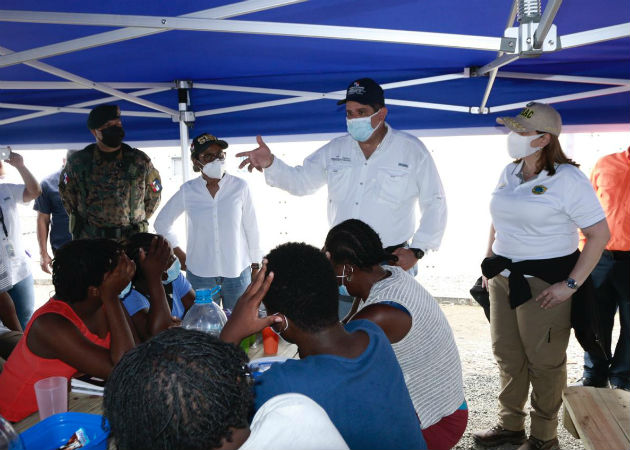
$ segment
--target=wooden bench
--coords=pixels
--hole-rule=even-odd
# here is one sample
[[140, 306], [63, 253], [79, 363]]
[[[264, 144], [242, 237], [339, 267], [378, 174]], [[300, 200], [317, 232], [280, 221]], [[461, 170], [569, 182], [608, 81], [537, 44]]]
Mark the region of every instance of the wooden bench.
[[576, 386], [566, 388], [563, 393], [564, 409], [564, 427], [575, 437], [581, 439], [584, 446], [587, 450], [630, 450], [630, 392], [618, 389], [599, 388], [591, 387]]

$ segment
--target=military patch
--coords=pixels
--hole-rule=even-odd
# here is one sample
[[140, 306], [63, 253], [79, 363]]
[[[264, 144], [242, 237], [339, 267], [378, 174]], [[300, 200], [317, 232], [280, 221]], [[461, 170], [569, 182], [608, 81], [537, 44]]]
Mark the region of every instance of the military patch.
[[162, 187], [159, 179], [157, 178], [153, 180], [152, 184], [151, 182], [151, 187], [153, 191], [154, 192], [160, 192], [162, 189]]
[[546, 192], [547, 188], [546, 186], [542, 185], [537, 185], [532, 188], [532, 193], [536, 195], [540, 195]]
[[64, 171], [63, 180], [64, 184], [68, 184], [69, 178], [66, 171], [65, 173]]

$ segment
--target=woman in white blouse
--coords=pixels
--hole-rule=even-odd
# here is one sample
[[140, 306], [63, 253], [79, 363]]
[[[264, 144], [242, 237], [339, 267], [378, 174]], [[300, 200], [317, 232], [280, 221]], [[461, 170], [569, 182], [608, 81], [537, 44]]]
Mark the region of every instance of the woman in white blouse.
[[[191, 158], [195, 172], [201, 172], [201, 176], [184, 183], [158, 214], [154, 226], [157, 233], [165, 236], [172, 245], [175, 253], [186, 272], [187, 278], [195, 290], [210, 288], [220, 284], [223, 307], [231, 309], [251, 281], [251, 267], [256, 267], [263, 256], [259, 244], [259, 235], [255, 213], [249, 189], [245, 181], [224, 171], [225, 153], [228, 143], [209, 134], [205, 133], [194, 139], [191, 148]], [[172, 227], [174, 222], [185, 211], [187, 219], [187, 235], [186, 252], [182, 249]]]

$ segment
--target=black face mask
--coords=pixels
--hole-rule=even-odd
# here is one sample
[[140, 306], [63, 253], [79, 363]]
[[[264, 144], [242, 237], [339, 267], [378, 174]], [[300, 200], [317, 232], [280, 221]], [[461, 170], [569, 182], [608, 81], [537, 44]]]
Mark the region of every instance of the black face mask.
[[107, 146], [111, 148], [115, 148], [120, 146], [125, 135], [124, 129], [119, 126], [114, 125], [101, 130], [102, 136], [102, 142]]

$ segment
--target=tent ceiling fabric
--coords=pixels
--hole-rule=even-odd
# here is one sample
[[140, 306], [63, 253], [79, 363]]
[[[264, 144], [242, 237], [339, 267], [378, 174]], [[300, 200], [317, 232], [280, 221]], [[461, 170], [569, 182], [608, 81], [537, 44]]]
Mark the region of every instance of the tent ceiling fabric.
[[[343, 108], [335, 104], [351, 80], [369, 75], [383, 85], [446, 75], [443, 81], [386, 88], [386, 99], [390, 107], [390, 121], [396, 128], [417, 130], [480, 127], [492, 127], [498, 114], [512, 114], [524, 101], [553, 98], [567, 125], [630, 124], [630, 40], [629, 36], [547, 53], [535, 58], [521, 58], [500, 69], [487, 103], [491, 114], [472, 114], [470, 108], [480, 107], [489, 77], [471, 77], [466, 68], [483, 66], [496, 58], [498, 47], [485, 50], [354, 40], [238, 33], [134, 28], [135, 33], [144, 36], [10, 65], [5, 57], [19, 58], [30, 53], [20, 53], [98, 34], [121, 36], [129, 32], [112, 27], [41, 23], [0, 22], [0, 58], [0, 145], [72, 143], [91, 140], [85, 126], [86, 112], [99, 101], [121, 92], [143, 99], [145, 106], [120, 99], [109, 99], [121, 106], [128, 138], [135, 141], [178, 140], [179, 128], [169, 115], [179, 110], [173, 80], [192, 80], [191, 105], [197, 116], [192, 135], [207, 130], [222, 137], [330, 133], [345, 131]], [[184, 1], [158, 2], [146, 0], [98, 2], [91, 0], [3, 0], [1, 8], [15, 13], [27, 11], [172, 17], [195, 17], [197, 11], [213, 10], [205, 16], [229, 20], [321, 25], [455, 34], [493, 38], [479, 41], [491, 48], [502, 36], [512, 5], [510, 0], [427, 0], [314, 0], [277, 6], [281, 1], [264, 0], [230, 1]], [[630, 2], [623, 0], [573, 0], [562, 3], [554, 20], [558, 37], [616, 25], [629, 32]], [[602, 83], [586, 80], [523, 79], [523, 73], [612, 79]], [[596, 92], [597, 96], [567, 101], [586, 91]], [[35, 82], [56, 82], [55, 89], [41, 89], [49, 86]], [[101, 91], [85, 88], [93, 81]], [[153, 117], [141, 117], [149, 111]]]

